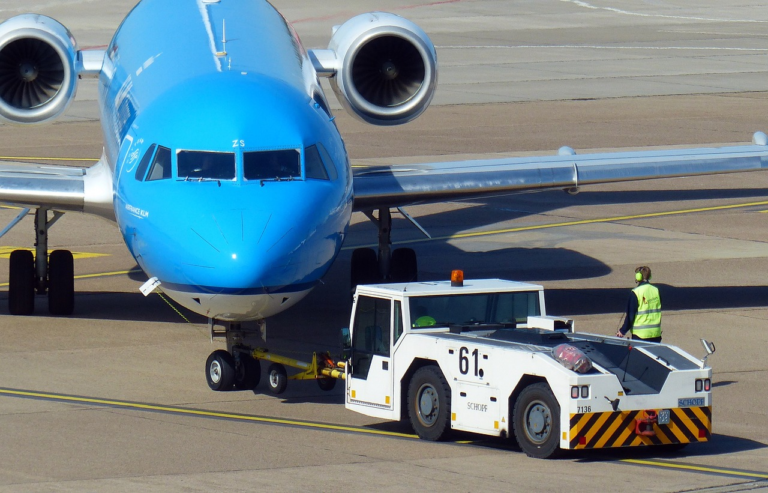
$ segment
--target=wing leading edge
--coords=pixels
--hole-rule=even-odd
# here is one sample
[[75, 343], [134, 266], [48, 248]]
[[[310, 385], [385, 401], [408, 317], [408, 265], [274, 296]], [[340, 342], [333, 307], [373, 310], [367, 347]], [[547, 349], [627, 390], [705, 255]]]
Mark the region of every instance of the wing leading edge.
[[761, 131], [753, 136], [753, 145], [723, 147], [604, 153], [577, 155], [568, 148], [563, 148], [557, 156], [510, 158], [370, 167], [356, 171], [354, 177], [354, 210], [361, 210], [467, 198], [502, 193], [514, 193], [555, 189], [571, 190], [586, 185], [638, 180], [761, 170], [768, 169], [768, 137]]
[[0, 202], [31, 208], [41, 208], [67, 212], [71, 211], [93, 213], [114, 221], [111, 174], [103, 159], [92, 167], [86, 168], [12, 162], [0, 162]]

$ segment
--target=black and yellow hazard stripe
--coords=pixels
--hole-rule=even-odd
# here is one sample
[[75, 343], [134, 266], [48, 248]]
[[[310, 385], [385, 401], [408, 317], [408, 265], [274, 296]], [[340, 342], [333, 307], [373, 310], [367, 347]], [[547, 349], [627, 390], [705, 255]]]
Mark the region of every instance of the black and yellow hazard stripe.
[[636, 421], [647, 418], [646, 410], [575, 414], [570, 415], [570, 431], [568, 437], [571, 449], [588, 449], [688, 443], [709, 441], [711, 433], [711, 407], [693, 407], [689, 408], [671, 408], [669, 424], [653, 424], [654, 436], [645, 436], [636, 433]]

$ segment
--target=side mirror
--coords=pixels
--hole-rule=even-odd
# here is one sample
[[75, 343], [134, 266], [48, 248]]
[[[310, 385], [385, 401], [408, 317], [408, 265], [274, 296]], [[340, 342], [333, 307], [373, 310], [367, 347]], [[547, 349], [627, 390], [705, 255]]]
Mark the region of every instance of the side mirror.
[[350, 329], [345, 327], [341, 329], [340, 333], [341, 339], [341, 345], [343, 350], [351, 349], [352, 346], [351, 341]]
[[702, 365], [706, 365], [708, 357], [713, 354], [716, 350], [715, 344], [704, 339], [700, 339], [701, 342], [706, 352], [705, 356], [702, 359]]

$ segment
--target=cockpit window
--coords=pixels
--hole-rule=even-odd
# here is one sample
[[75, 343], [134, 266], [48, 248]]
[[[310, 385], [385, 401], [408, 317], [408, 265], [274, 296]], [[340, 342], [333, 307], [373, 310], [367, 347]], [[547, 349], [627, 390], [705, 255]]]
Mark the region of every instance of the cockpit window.
[[337, 180], [338, 176], [337, 170], [334, 162], [329, 154], [325, 148], [321, 143], [318, 143], [317, 146], [320, 153], [323, 161], [328, 172], [331, 180]]
[[264, 151], [254, 152], [244, 152], [243, 156], [244, 172], [244, 179], [251, 180], [290, 179], [300, 178], [301, 174], [300, 163], [300, 153], [295, 149], [287, 150]]
[[146, 152], [138, 166], [135, 173], [135, 179], [139, 181], [143, 181], [145, 177], [147, 170], [153, 156], [156, 146], [154, 143]]
[[158, 145], [157, 153], [156, 151], [153, 162], [146, 180], [149, 181], [165, 179], [171, 178], [172, 173], [171, 162], [171, 153], [170, 149]]
[[329, 180], [329, 177], [316, 146], [312, 145], [305, 149], [305, 177], [309, 179]]
[[188, 151], [179, 151], [177, 155], [178, 171], [178, 175], [179, 179], [199, 179], [232, 180], [235, 178], [235, 153]]

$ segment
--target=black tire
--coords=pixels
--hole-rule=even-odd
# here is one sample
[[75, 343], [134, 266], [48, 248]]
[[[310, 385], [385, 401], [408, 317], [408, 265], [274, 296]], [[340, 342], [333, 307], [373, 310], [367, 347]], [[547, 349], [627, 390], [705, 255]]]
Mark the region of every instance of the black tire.
[[235, 367], [234, 384], [236, 389], [241, 390], [252, 390], [258, 385], [261, 375], [261, 366], [259, 361], [253, 358], [248, 354], [241, 353], [238, 361], [236, 361]]
[[228, 391], [232, 389], [235, 379], [235, 364], [233, 356], [225, 350], [217, 350], [209, 355], [206, 364], [206, 376], [207, 382], [210, 388], [215, 391]]
[[34, 256], [32, 252], [27, 250], [15, 250], [10, 254], [9, 277], [9, 291], [8, 300], [10, 313], [14, 315], [29, 315], [34, 312], [35, 290], [35, 271]]
[[379, 282], [378, 262], [376, 252], [370, 248], [358, 248], [353, 251], [351, 261], [351, 274], [350, 278], [351, 286], [351, 292], [354, 293], [356, 286], [360, 284], [373, 284]]
[[546, 383], [535, 383], [522, 390], [515, 403], [512, 420], [517, 441], [523, 451], [530, 457], [542, 459], [552, 458], [559, 452], [560, 428], [560, 408], [556, 399]]
[[334, 389], [336, 384], [336, 378], [318, 378], [317, 383], [319, 387], [322, 391], [330, 391]]
[[393, 251], [391, 262], [390, 277], [392, 282], [416, 282], [418, 278], [417, 256], [414, 250], [410, 248], [398, 248]]
[[281, 394], [286, 390], [287, 384], [287, 373], [284, 366], [278, 363], [272, 363], [267, 370], [267, 383], [270, 391], [277, 395]]
[[72, 253], [67, 250], [54, 250], [49, 256], [48, 279], [48, 290], [49, 312], [54, 315], [71, 315], [74, 309], [74, 263]]
[[408, 413], [412, 427], [419, 437], [426, 440], [437, 441], [445, 438], [449, 429], [451, 390], [438, 366], [426, 366], [417, 370], [410, 382], [408, 392]]

